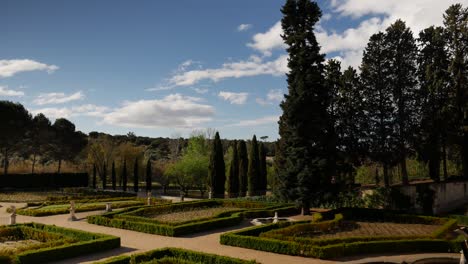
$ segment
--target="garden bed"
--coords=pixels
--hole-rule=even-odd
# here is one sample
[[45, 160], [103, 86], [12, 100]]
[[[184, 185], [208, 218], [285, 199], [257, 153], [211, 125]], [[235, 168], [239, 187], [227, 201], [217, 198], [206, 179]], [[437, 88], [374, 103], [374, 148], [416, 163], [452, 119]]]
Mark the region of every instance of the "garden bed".
[[[242, 230], [221, 235], [221, 244], [236, 246], [284, 254], [327, 259], [364, 253], [369, 254], [419, 252], [458, 252], [459, 244], [451, 234], [457, 223], [454, 219], [430, 217], [426, 216], [406, 215], [375, 210], [359, 209], [343, 209], [325, 213], [317, 218], [317, 222], [308, 221], [271, 224]], [[327, 220], [333, 213], [335, 218]]]
[[202, 263], [213, 264], [253, 264], [258, 263], [253, 260], [245, 260], [211, 254], [176, 248], [163, 248], [161, 249], [154, 250], [143, 253], [128, 256], [119, 256], [105, 261], [94, 263], [97, 264], [146, 264], [152, 263], [177, 264], [198, 264]]
[[114, 212], [102, 215], [90, 216], [87, 218], [89, 223], [155, 234], [170, 236], [180, 236], [203, 231], [219, 228], [237, 225], [245, 218], [249, 218], [273, 216], [274, 212], [278, 212], [282, 215], [298, 213], [298, 209], [293, 206], [282, 204], [277, 204], [231, 200], [212, 199], [189, 202], [155, 206], [148, 206], [125, 209], [120, 212]]
[[103, 251], [120, 247], [120, 238], [114, 236], [92, 233], [53, 226], [33, 223], [22, 224], [7, 226], [0, 226], [0, 263], [44, 263], [83, 255]]

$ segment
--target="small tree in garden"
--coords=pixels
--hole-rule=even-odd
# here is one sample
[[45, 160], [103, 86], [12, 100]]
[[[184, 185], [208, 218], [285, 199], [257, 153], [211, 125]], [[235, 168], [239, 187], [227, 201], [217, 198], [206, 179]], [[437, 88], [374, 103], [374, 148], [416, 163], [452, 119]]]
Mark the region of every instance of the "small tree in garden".
[[102, 179], [103, 189], [106, 189], [106, 185], [108, 184], [106, 182], [107, 178], [106, 180], [107, 176], [107, 171], [106, 164], [103, 165]]
[[116, 190], [116, 174], [115, 167], [115, 163], [113, 160], [112, 165], [111, 177], [112, 185], [112, 189], [115, 190]]
[[258, 145], [257, 140], [255, 135], [254, 134], [250, 148], [249, 155], [248, 176], [248, 192], [247, 196], [253, 196], [257, 195], [257, 190], [258, 192], [260, 174], [259, 167], [259, 158]]
[[237, 142], [235, 139], [232, 146], [233, 153], [232, 151], [232, 158], [230, 164], [228, 182], [228, 193], [229, 197], [237, 197], [239, 194], [239, 164], [237, 146]]
[[152, 186], [152, 176], [151, 161], [152, 160], [148, 159], [146, 169], [146, 190], [147, 192], [151, 192]]
[[127, 171], [126, 160], [124, 160], [122, 172], [122, 187], [124, 192], [128, 191], [127, 190]]
[[247, 182], [248, 162], [248, 157], [246, 143], [244, 140], [240, 140], [238, 144], [238, 148], [239, 176], [239, 196], [243, 198], [246, 194], [247, 190]]
[[138, 186], [139, 181], [138, 176], [139, 178], [138, 173], [138, 158], [135, 159], [134, 168], [134, 192], [138, 192], [139, 189]]
[[219, 134], [220, 133], [216, 132], [215, 139], [213, 140], [213, 144], [211, 152], [209, 167], [209, 182], [213, 196], [213, 197], [224, 198], [225, 186], [226, 177], [225, 176], [225, 167], [224, 160], [223, 149]]

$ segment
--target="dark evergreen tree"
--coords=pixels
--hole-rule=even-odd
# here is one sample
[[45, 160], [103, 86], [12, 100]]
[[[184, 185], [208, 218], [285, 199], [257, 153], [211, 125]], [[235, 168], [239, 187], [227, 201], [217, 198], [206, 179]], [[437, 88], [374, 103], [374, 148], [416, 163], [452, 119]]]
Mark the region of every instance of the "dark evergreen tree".
[[125, 158], [123, 163], [122, 170], [122, 176], [121, 174], [122, 180], [122, 188], [125, 193], [127, 190], [127, 169], [126, 162]]
[[103, 190], [106, 189], [107, 183], [107, 168], [105, 162], [103, 166], [102, 176], [102, 180]]
[[237, 149], [237, 142], [235, 139], [232, 143], [232, 156], [229, 169], [229, 174], [227, 183], [228, 189], [228, 196], [231, 198], [240, 196], [239, 195], [239, 157]]
[[111, 173], [112, 189], [115, 190], [116, 190], [116, 174], [115, 167], [115, 163], [113, 160], [112, 165]]
[[421, 100], [420, 109], [421, 122], [419, 132], [419, 144], [418, 152], [423, 161], [427, 162], [429, 166], [429, 177], [435, 181], [439, 181], [440, 177], [440, 160], [443, 160], [444, 179], [447, 179], [446, 149], [447, 143], [447, 132], [449, 129], [450, 110], [449, 93], [449, 78], [448, 69], [449, 63], [444, 34], [444, 29], [441, 27], [432, 27], [420, 31], [418, 40], [420, 48], [418, 59], [418, 74]]
[[147, 192], [151, 192], [152, 188], [152, 176], [151, 161], [152, 160], [148, 159], [146, 167], [146, 190]]
[[248, 185], [247, 196], [254, 196], [258, 195], [260, 179], [259, 149], [258, 146], [257, 140], [255, 135], [254, 135], [251, 142], [249, 152], [249, 160], [247, 177], [248, 181]]
[[225, 169], [223, 149], [222, 143], [218, 132], [216, 132], [211, 151], [209, 167], [209, 183], [213, 197], [218, 198], [224, 198], [226, 177], [225, 174]]
[[354, 184], [354, 179], [355, 167], [360, 165], [366, 154], [366, 147], [363, 140], [367, 137], [365, 133], [368, 129], [364, 111], [364, 102], [362, 92], [362, 86], [359, 77], [356, 72], [352, 67], [348, 67], [344, 72], [342, 76], [337, 98], [336, 119], [337, 146], [339, 154], [340, 171], [346, 179], [344, 183]]
[[247, 182], [248, 162], [248, 157], [246, 144], [244, 140], [240, 140], [238, 144], [238, 148], [239, 174], [239, 195], [240, 197], [244, 197], [246, 195], [247, 191]]
[[259, 186], [258, 190], [258, 194], [261, 195], [266, 195], [267, 187], [267, 169], [266, 156], [266, 152], [265, 147], [263, 143], [259, 143], [261, 144], [258, 144], [259, 150], [259, 182], [258, 186]]
[[93, 164], [93, 179], [92, 183], [93, 185], [93, 189], [96, 189], [97, 185], [97, 177], [96, 164]]
[[464, 7], [460, 4], [456, 4], [449, 7], [444, 14], [444, 23], [446, 31], [447, 45], [450, 62], [449, 71], [450, 75], [451, 97], [451, 104], [453, 108], [452, 115], [452, 125], [451, 136], [460, 150], [461, 157], [462, 171], [464, 177], [468, 179], [468, 54], [468, 7]]
[[381, 32], [372, 35], [364, 51], [361, 67], [361, 78], [363, 87], [364, 105], [368, 127], [367, 133], [368, 137], [366, 140], [369, 147], [370, 157], [372, 160], [381, 164], [383, 168], [383, 174], [385, 187], [390, 185], [388, 170], [390, 166], [394, 165], [395, 159], [396, 145], [394, 129], [395, 114], [396, 110], [392, 100], [393, 92], [390, 85], [389, 74], [389, 62], [387, 59], [384, 34]]
[[134, 192], [138, 192], [139, 188], [139, 173], [138, 169], [139, 165], [138, 160], [138, 156], [136, 159], [135, 157], [134, 168], [133, 176], [134, 184]]
[[388, 27], [384, 38], [386, 62], [388, 67], [386, 74], [389, 82], [389, 87], [392, 91], [392, 99], [396, 110], [394, 122], [394, 129], [396, 138], [398, 162], [400, 166], [402, 178], [402, 182], [404, 185], [408, 184], [408, 175], [407, 171], [406, 160], [411, 151], [408, 146], [413, 145], [416, 134], [414, 132], [417, 126], [416, 106], [418, 102], [418, 95], [416, 89], [417, 80], [416, 71], [417, 47], [411, 31], [402, 20], [398, 20]]
[[324, 55], [320, 53], [320, 47], [317, 42], [314, 32], [314, 28], [321, 15], [321, 11], [316, 3], [309, 0], [288, 0], [282, 9], [283, 16], [282, 23], [283, 32], [282, 36], [288, 48], [289, 57], [288, 66], [290, 70], [287, 75], [288, 87], [288, 93], [281, 105], [283, 112], [279, 122], [280, 143], [278, 144], [277, 155], [283, 158], [283, 162], [277, 164], [278, 194], [285, 200], [296, 200], [301, 204], [304, 214], [310, 214], [309, 210], [311, 201], [322, 197], [323, 185], [330, 181], [327, 177], [327, 165], [329, 161], [330, 153], [328, 140], [330, 132], [330, 121], [328, 112], [330, 99], [329, 93], [324, 84]]

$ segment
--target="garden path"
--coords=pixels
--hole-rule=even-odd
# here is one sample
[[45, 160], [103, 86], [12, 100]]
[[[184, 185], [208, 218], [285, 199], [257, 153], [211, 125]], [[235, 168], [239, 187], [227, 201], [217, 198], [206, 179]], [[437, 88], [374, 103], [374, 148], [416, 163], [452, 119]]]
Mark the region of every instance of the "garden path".
[[[455, 258], [459, 256], [458, 254], [422, 254], [391, 256], [373, 256], [361, 257], [357, 259], [350, 258], [342, 261], [330, 261], [277, 254], [266, 252], [222, 245], [219, 242], [219, 238], [222, 233], [240, 229], [250, 224], [246, 222], [238, 226], [218, 230], [210, 232], [198, 233], [194, 235], [183, 237], [169, 237], [143, 233], [89, 224], [86, 221], [86, 216], [101, 213], [102, 211], [77, 213], [78, 221], [67, 221], [68, 215], [59, 215], [43, 217], [33, 217], [17, 215], [17, 223], [32, 222], [36, 222], [46, 224], [53, 224], [58, 226], [78, 229], [86, 231], [113, 235], [121, 237], [122, 248], [101, 253], [85, 256], [54, 263], [56, 264], [91, 263], [95, 261], [122, 254], [129, 254], [138, 252], [142, 252], [158, 248], [167, 247], [176, 247], [239, 258], [246, 259], [254, 259], [261, 263], [268, 264], [306, 264], [329, 263], [364, 263], [374, 261], [399, 262], [416, 260], [421, 258], [438, 256]], [[0, 203], [4, 208], [0, 209], [0, 217], [8, 216], [4, 209], [14, 204], [18, 209], [25, 204], [13, 203]]]

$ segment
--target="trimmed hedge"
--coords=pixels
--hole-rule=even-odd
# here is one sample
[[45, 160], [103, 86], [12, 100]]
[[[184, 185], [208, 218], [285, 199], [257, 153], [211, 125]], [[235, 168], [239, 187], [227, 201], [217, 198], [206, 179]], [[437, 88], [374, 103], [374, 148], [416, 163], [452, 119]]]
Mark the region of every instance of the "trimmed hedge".
[[36, 264], [49, 262], [107, 250], [120, 247], [120, 238], [108, 235], [92, 233], [71, 229], [54, 226], [35, 223], [29, 223], [10, 226], [6, 227], [12, 229], [16, 228], [21, 231], [24, 238], [31, 238], [41, 241], [45, 241], [48, 247], [44, 247], [21, 252], [13, 256], [13, 263], [19, 263]]
[[39, 174], [9, 174], [3, 177], [1, 182], [0, 180], [0, 188], [15, 188], [19, 189], [36, 188], [41, 188], [48, 189], [62, 187], [88, 187], [88, 173], [43, 173]]
[[[442, 224], [442, 226], [430, 235], [418, 237], [407, 237], [402, 236], [398, 237], [354, 237], [330, 239], [324, 239], [302, 238], [293, 236], [303, 231], [309, 231], [333, 229], [344, 219], [350, 219], [349, 209], [344, 210], [336, 210], [332, 212], [340, 212], [344, 215], [336, 214], [334, 219], [322, 222], [314, 223], [295, 222], [278, 223], [249, 228], [240, 231], [222, 234], [220, 238], [220, 243], [226, 245], [235, 246], [283, 254], [327, 259], [359, 254], [364, 253], [368, 254], [377, 253], [399, 253], [422, 252], [457, 252], [460, 250], [459, 241], [455, 240], [444, 240], [439, 238], [444, 237], [447, 232], [455, 228], [458, 222], [454, 219], [440, 218], [410, 215], [400, 215], [382, 214], [383, 218], [387, 221], [391, 220], [400, 222], [404, 220], [411, 223], [421, 223]], [[368, 218], [372, 218], [373, 221], [377, 220], [376, 211], [366, 212], [362, 212], [366, 209], [359, 209], [359, 211], [353, 215], [359, 219]], [[324, 215], [323, 219], [330, 219], [328, 215]]]
[[[277, 205], [254, 202], [223, 200], [212, 199], [214, 200], [206, 200], [172, 204], [170, 205], [148, 206], [127, 210], [121, 212], [109, 214], [90, 216], [87, 218], [89, 223], [154, 234], [169, 236], [181, 236], [198, 232], [237, 225], [245, 218], [262, 216], [263, 217], [273, 215], [275, 211], [282, 213], [297, 213], [299, 209], [289, 206], [282, 208]], [[159, 221], [144, 216], [147, 216], [159, 213], [167, 213], [180, 211], [187, 209], [210, 207], [215, 206], [230, 206], [253, 208], [252, 210], [242, 209], [238, 211], [224, 212], [209, 218], [205, 218], [195, 219], [181, 223], [167, 223]]]
[[[53, 209], [43, 209], [39, 208], [26, 208], [17, 210], [17, 214], [37, 217], [54, 215], [61, 214], [66, 214], [70, 212], [69, 207], [65, 207]], [[107, 206], [104, 204], [86, 204], [82, 205], [77, 205], [74, 212], [82, 212], [100, 210], [104, 210]], [[126, 200], [128, 201], [114, 202], [112, 204], [112, 209], [131, 207], [138, 205], [143, 205], [146, 203], [142, 200]]]
[[192, 263], [215, 264], [254, 264], [258, 262], [251, 260], [245, 260], [223, 256], [199, 252], [184, 249], [176, 248], [164, 248], [150, 251], [144, 253], [136, 254], [129, 256], [120, 256], [104, 261], [94, 263], [97, 264], [124, 264], [155, 263], [160, 263], [152, 261], [164, 259], [169, 259], [187, 261], [181, 263]]

